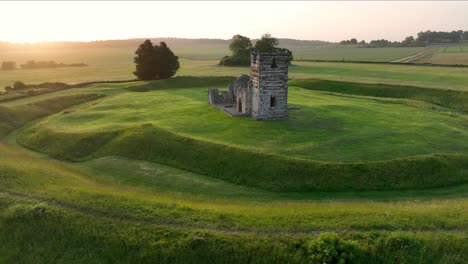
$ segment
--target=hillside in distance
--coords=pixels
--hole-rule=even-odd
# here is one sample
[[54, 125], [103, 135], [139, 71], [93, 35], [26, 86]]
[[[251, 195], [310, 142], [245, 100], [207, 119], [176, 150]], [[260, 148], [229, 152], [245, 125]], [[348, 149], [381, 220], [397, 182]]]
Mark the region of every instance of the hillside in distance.
[[[0, 53], [33, 52], [39, 50], [43, 51], [60, 50], [93, 49], [107, 49], [134, 50], [147, 38], [132, 38], [134, 39], [116, 40], [102, 40], [86, 42], [54, 42], [32, 43], [20, 43], [0, 42]], [[201, 39], [178, 38], [149, 38], [153, 43], [166, 42], [171, 49], [175, 51], [180, 57], [190, 59], [218, 59], [230, 53], [229, 48], [230, 40], [199, 38]], [[314, 40], [279, 39], [280, 45], [292, 50], [301, 49], [309, 49], [317, 46], [329, 44], [329, 42]]]
[[[384, 62], [405, 63], [448, 64], [468, 65], [468, 43], [441, 44], [424, 47], [368, 47], [357, 44], [340, 44], [318, 40], [302, 40], [283, 38], [279, 38], [279, 46], [291, 50], [296, 61], [307, 60], [353, 62]], [[66, 61], [68, 54], [74, 52], [87, 53], [91, 51], [97, 55], [110, 52], [116, 55], [112, 60], [117, 59], [118, 55], [123, 55], [127, 58], [131, 57], [136, 48], [143, 42], [146, 38], [134, 38], [121, 40], [101, 40], [85, 42], [65, 42], [18, 43], [0, 42], [0, 55], [1, 61], [13, 61], [17, 63], [24, 63], [29, 60], [62, 60], [56, 56], [61, 53]], [[219, 60], [224, 56], [230, 54], [229, 45], [231, 40], [200, 38], [196, 39], [182, 38], [149, 38], [153, 43], [166, 42], [171, 49], [181, 58], [192, 60]], [[251, 39], [254, 44], [256, 39]]]

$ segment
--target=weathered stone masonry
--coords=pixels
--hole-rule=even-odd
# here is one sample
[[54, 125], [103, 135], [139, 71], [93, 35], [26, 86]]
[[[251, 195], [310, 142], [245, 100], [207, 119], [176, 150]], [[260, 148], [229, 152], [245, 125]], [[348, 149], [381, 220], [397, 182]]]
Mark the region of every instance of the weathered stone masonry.
[[288, 79], [288, 57], [287, 53], [278, 52], [272, 53], [263, 53], [256, 50], [252, 50], [251, 55], [251, 72], [250, 77], [246, 75], [241, 75], [234, 83], [230, 84], [227, 92], [220, 94], [216, 88], [210, 88], [208, 92], [209, 103], [223, 110], [227, 113], [233, 116], [238, 116], [249, 115], [258, 120], [276, 120], [288, 118], [287, 105], [288, 87], [287, 83]]

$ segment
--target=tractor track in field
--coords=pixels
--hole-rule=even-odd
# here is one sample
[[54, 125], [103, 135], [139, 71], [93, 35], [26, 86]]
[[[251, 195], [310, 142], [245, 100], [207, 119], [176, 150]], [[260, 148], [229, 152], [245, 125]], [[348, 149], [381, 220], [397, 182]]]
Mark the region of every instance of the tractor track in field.
[[437, 50], [437, 48], [429, 48], [422, 51], [412, 55], [401, 58], [392, 61], [390, 62], [405, 63], [412, 63], [424, 57], [434, 54]]
[[438, 230], [423, 228], [418, 229], [410, 228], [405, 228], [401, 229], [393, 228], [333, 228], [328, 228], [302, 231], [288, 230], [275, 231], [273, 230], [263, 230], [241, 229], [215, 226], [197, 225], [159, 221], [156, 219], [143, 219], [135, 216], [115, 214], [90, 208], [82, 207], [51, 199], [42, 198], [26, 194], [9, 192], [10, 191], [0, 190], [0, 195], [6, 196], [12, 199], [35, 204], [45, 204], [49, 206], [67, 210], [93, 217], [98, 217], [114, 221], [118, 221], [142, 225], [148, 225], [163, 228], [169, 228], [179, 230], [192, 230], [208, 232], [218, 232], [235, 235], [257, 235], [269, 237], [285, 235], [294, 236], [303, 236], [318, 235], [325, 232], [350, 232], [399, 231], [420, 232], [435, 233], [439, 232], [466, 233], [466, 229], [436, 229]]

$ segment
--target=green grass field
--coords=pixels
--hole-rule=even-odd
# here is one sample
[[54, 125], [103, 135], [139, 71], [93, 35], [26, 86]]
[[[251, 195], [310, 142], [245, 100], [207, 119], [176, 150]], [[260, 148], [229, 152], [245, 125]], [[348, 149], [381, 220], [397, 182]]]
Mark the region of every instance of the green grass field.
[[408, 102], [393, 100], [332, 95], [315, 92], [295, 87], [290, 87], [289, 104], [300, 109], [290, 111], [290, 120], [275, 122], [258, 122], [250, 118], [229, 118], [222, 112], [206, 103], [206, 87], [195, 87], [176, 89], [170, 88], [148, 92], [130, 92], [124, 88], [139, 87], [141, 83], [129, 84], [112, 85], [119, 93], [85, 109], [55, 116], [40, 124], [56, 132], [67, 133], [80, 133], [116, 130], [146, 124], [150, 124], [177, 134], [205, 141], [248, 149], [258, 152], [272, 153], [297, 158], [330, 161], [354, 161], [383, 160], [435, 153], [461, 153], [468, 148], [468, 120], [448, 113], [428, 111]]
[[[290, 78], [314, 78], [318, 79], [355, 82], [393, 84], [445, 89], [464, 90], [468, 89], [466, 84], [468, 80], [468, 68], [437, 67], [363, 64], [341, 63], [311, 62], [295, 62], [290, 69]], [[130, 59], [122, 63], [109, 65], [92, 65], [81, 68], [73, 68], [26, 70], [21, 70], [10, 72], [0, 71], [0, 89], [19, 80], [28, 83], [39, 83], [47, 81], [54, 81], [70, 83], [105, 80], [126, 80], [136, 78], [132, 74], [134, 67]], [[181, 59], [181, 68], [177, 76], [237, 76], [241, 74], [248, 74], [249, 70], [247, 67], [224, 67], [216, 65], [218, 61], [214, 60], [189, 60]]]
[[[2, 187], [0, 195], [1, 255], [3, 261], [42, 262], [73, 260], [79, 262], [140, 262], [167, 261], [179, 263], [198, 262], [228, 263], [249, 260], [255, 262], [302, 262], [321, 254], [322, 248], [307, 248], [312, 243], [323, 242], [331, 248], [348, 254], [357, 254], [354, 262], [380, 263], [411, 262], [434, 263], [461, 263], [465, 262], [466, 236], [466, 187], [436, 189], [417, 192], [376, 192], [289, 194], [274, 193], [235, 185], [153, 163], [110, 157], [82, 163], [72, 164], [45, 159], [40, 155], [2, 143], [0, 164]], [[332, 233], [340, 233], [340, 238], [331, 242], [326, 239]], [[354, 245], [344, 249], [334, 243]], [[26, 236], [30, 243], [23, 243]], [[14, 141], [14, 133], [9, 140]]]
[[[75, 63], [82, 62], [88, 64], [88, 67], [6, 71], [0, 71], [0, 90], [16, 81], [22, 81], [28, 83], [37, 83], [49, 81], [72, 83], [102, 80], [125, 80], [134, 78], [133, 49], [127, 48], [77, 48], [73, 49], [20, 50], [0, 52], [0, 57], [3, 61], [14, 60], [18, 65], [30, 60], [52, 60], [65, 63]], [[373, 83], [399, 84], [446, 89], [466, 89], [468, 68], [460, 68], [422, 67], [366, 64], [320, 63], [296, 61], [290, 69], [290, 76], [294, 78], [316, 78], [330, 80]], [[382, 62], [395, 61], [420, 53], [426, 48], [362, 48], [350, 45], [288, 45], [284, 46], [293, 50], [296, 60], [321, 60], [372, 61]], [[236, 76], [241, 73], [248, 73], [248, 68], [217, 67], [220, 58], [229, 53], [227, 45], [221, 44], [187, 46], [177, 46], [173, 47], [176, 54], [181, 57], [181, 68], [177, 75], [182, 76], [192, 75], [201, 76], [223, 76], [227, 75]], [[415, 62], [425, 62], [447, 64], [468, 64], [466, 56], [466, 47], [460, 46], [464, 53], [458, 52], [457, 47], [440, 47], [435, 55], [430, 54], [430, 58], [421, 58]], [[440, 53], [446, 49], [456, 53]], [[444, 56], [438, 60], [436, 56]]]
[[[228, 68], [215, 66], [214, 61], [184, 60], [181, 75], [194, 75], [198, 77], [179, 77], [164, 81], [97, 84], [0, 103], [0, 263], [155, 263], [466, 263], [468, 259], [468, 133], [466, 68], [455, 68], [300, 62], [291, 67], [289, 104], [295, 107], [287, 121], [261, 122], [248, 118], [232, 118], [207, 104], [207, 86], [226, 87], [239, 73], [247, 73], [247, 68]], [[108, 79], [129, 79], [130, 64], [120, 72], [102, 74]], [[89, 67], [89, 76], [73, 72], [78, 77], [99, 79]], [[52, 78], [46, 74], [37, 78]], [[66, 73], [63, 78], [74, 78]]]
[[374, 61], [378, 62], [387, 61], [392, 61], [415, 54], [426, 49], [420, 47], [402, 48], [363, 48], [356, 45], [342, 45], [334, 44], [332, 45], [328, 44], [326, 45], [322, 45], [298, 47], [291, 48], [297, 60], [322, 60], [355, 61]]

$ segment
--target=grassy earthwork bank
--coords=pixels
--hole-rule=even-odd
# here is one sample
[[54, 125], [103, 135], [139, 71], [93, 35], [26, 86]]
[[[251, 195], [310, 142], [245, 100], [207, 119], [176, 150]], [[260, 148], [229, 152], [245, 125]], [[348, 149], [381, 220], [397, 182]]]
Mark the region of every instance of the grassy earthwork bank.
[[[290, 88], [290, 104], [297, 109], [290, 110], [290, 120], [274, 122], [258, 122], [249, 118], [231, 118], [206, 103], [206, 86], [185, 88], [191, 83], [203, 85], [203, 78], [176, 78], [166, 82], [122, 84], [114, 85], [114, 95], [104, 99], [98, 104], [90, 104], [84, 108], [60, 113], [28, 127], [17, 135], [18, 142], [30, 148], [60, 159], [76, 161], [115, 155], [160, 163], [239, 184], [275, 191], [330, 191], [420, 189], [453, 185], [467, 182], [468, 158], [465, 151], [468, 147], [467, 120], [465, 115], [446, 109], [464, 107], [459, 97], [443, 107], [430, 105], [430, 99], [439, 98], [430, 93], [436, 93], [449, 97], [466, 93], [427, 89], [427, 102], [413, 101], [420, 95], [426, 95], [423, 88], [364, 85], [304, 80], [296, 81], [297, 85], [348, 94], [358, 91], [365, 95], [396, 97], [400, 100], [325, 94], [295, 87]], [[227, 84], [231, 78], [207, 78], [205, 84]]]
[[[468, 181], [466, 94], [461, 85], [455, 89], [428, 88], [315, 80], [309, 78], [290, 80], [290, 120], [275, 122], [260, 122], [247, 118], [231, 118], [206, 103], [207, 87], [226, 87], [233, 77], [179, 77], [164, 81], [97, 84], [0, 103], [0, 234], [0, 263], [49, 263], [53, 262], [92, 263], [166, 262], [173, 263], [467, 263]], [[225, 76], [237, 75], [243, 68], [235, 68]]]

